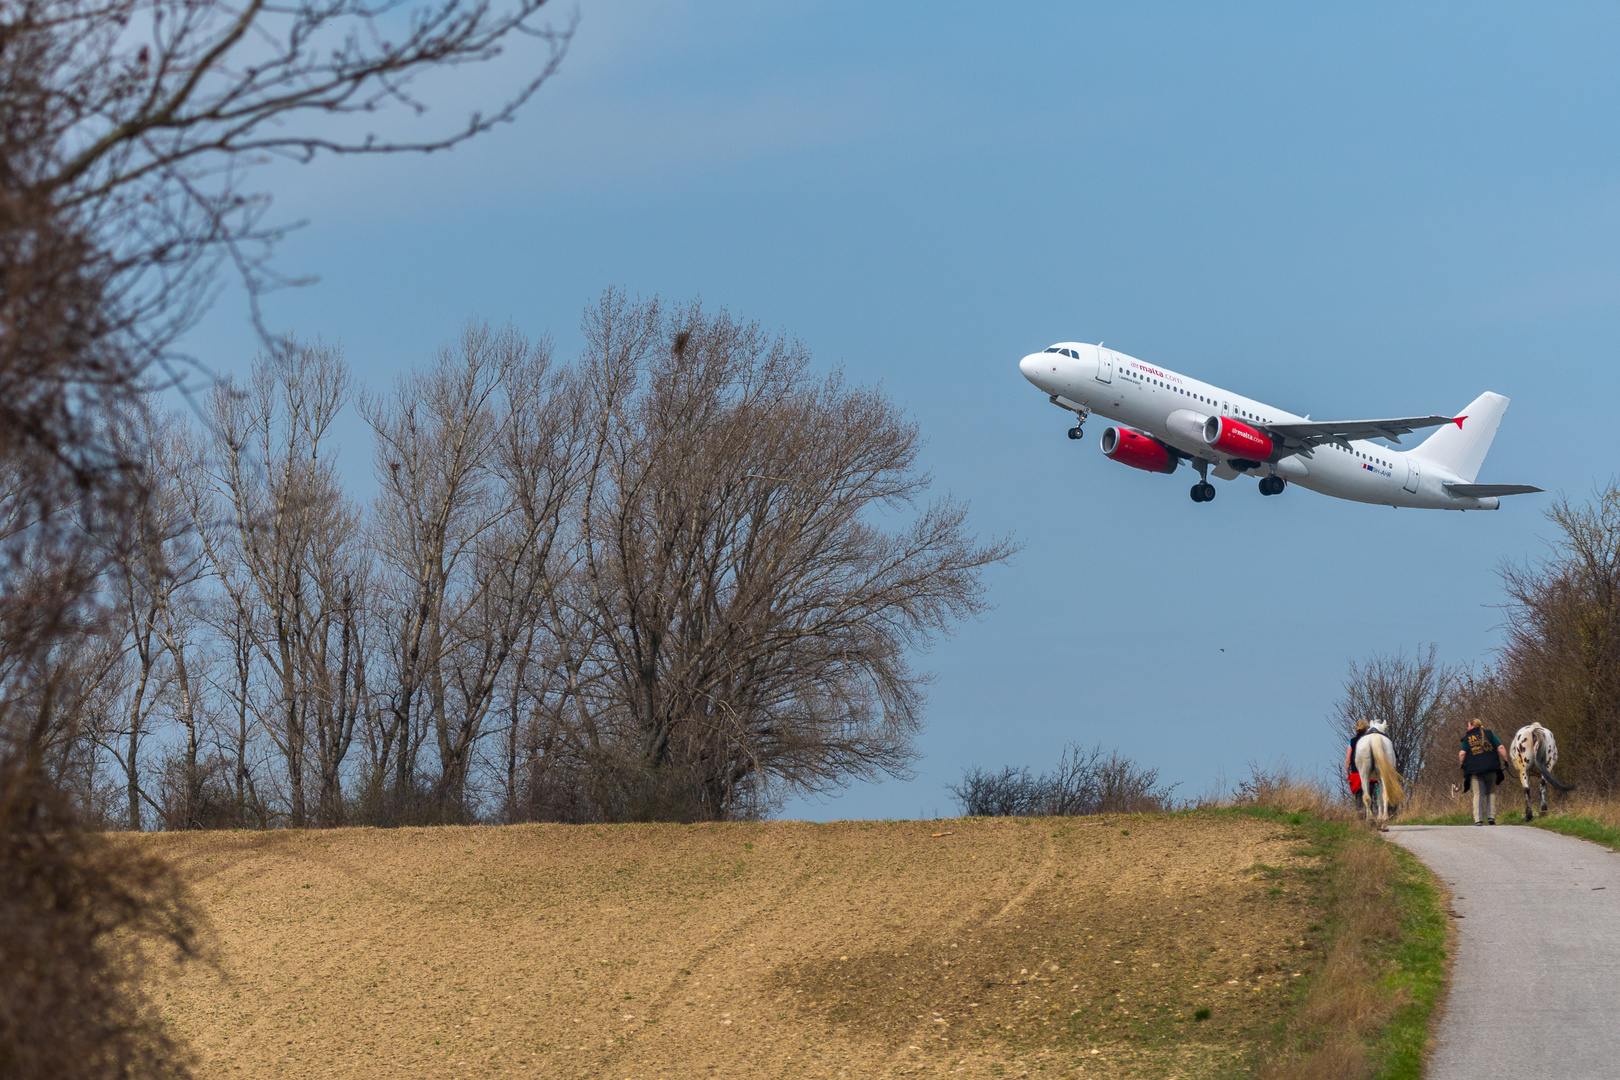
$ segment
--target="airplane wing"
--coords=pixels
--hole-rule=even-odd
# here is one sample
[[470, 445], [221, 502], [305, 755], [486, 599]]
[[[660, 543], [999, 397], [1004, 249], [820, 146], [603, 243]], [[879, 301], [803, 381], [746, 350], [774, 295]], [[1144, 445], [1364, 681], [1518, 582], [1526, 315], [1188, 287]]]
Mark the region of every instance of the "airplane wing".
[[1420, 429], [1458, 422], [1460, 418], [1431, 415], [1430, 416], [1333, 422], [1308, 421], [1253, 425], [1279, 442], [1285, 451], [1311, 457], [1311, 448], [1328, 443], [1336, 443], [1350, 450], [1350, 441], [1383, 438], [1395, 443], [1400, 443], [1399, 436]]
[[1443, 485], [1449, 494], [1461, 497], [1489, 497], [1542, 492], [1543, 489], [1528, 485], [1496, 484], [1473, 484], [1447, 483]]

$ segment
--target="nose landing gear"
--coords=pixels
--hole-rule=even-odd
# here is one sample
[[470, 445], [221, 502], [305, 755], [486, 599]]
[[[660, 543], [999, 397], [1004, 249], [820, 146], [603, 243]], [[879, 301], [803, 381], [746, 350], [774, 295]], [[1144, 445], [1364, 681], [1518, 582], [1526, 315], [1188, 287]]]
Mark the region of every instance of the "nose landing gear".
[[1067, 431], [1068, 439], [1075, 440], [1083, 440], [1083, 424], [1090, 414], [1091, 410], [1086, 407], [1076, 407], [1055, 395], [1049, 395], [1049, 399], [1054, 405], [1076, 414], [1077, 418], [1076, 425]]
[[1265, 496], [1272, 496], [1281, 494], [1286, 486], [1286, 482], [1282, 477], [1274, 476], [1262, 477], [1258, 484], [1260, 493]]

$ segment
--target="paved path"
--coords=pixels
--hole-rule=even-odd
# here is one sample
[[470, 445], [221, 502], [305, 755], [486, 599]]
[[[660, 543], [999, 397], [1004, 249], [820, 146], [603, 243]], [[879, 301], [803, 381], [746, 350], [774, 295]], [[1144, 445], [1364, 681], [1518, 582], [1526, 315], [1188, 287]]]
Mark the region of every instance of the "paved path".
[[1409, 826], [1391, 828], [1389, 836], [1422, 859], [1450, 888], [1460, 923], [1452, 985], [1427, 1073], [1428, 1080], [1474, 1080], [1543, 1078], [1610, 1080], [1620, 1076], [1620, 857], [1600, 846], [1531, 827], [1449, 827]]

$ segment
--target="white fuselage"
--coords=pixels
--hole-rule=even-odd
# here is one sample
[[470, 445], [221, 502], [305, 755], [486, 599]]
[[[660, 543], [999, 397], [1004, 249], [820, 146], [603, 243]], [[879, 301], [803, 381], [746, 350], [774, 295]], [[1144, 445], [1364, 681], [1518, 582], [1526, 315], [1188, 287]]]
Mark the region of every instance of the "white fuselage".
[[[1149, 435], [1193, 458], [1209, 463], [1209, 471], [1221, 479], [1232, 480], [1243, 474], [1203, 440], [1205, 420], [1214, 415], [1252, 424], [1302, 422], [1307, 418], [1098, 345], [1061, 343], [1072, 354], [1048, 351], [1025, 356], [1019, 367], [1027, 379], [1065, 406], [1083, 414], [1090, 412]], [[1441, 466], [1409, 451], [1400, 451], [1368, 441], [1356, 441], [1347, 448], [1329, 443], [1313, 447], [1310, 456], [1294, 454], [1246, 470], [1253, 476], [1278, 476], [1293, 484], [1341, 499], [1399, 507], [1464, 510], [1498, 508], [1497, 497], [1461, 497], [1450, 494], [1443, 485], [1460, 479]]]

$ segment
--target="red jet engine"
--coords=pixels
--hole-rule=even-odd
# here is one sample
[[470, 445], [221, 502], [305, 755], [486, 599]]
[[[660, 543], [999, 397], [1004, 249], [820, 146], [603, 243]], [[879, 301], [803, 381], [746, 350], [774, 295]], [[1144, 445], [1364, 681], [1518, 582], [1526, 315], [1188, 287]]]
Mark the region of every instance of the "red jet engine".
[[1269, 461], [1274, 449], [1272, 439], [1243, 423], [1221, 416], [1210, 416], [1205, 423], [1203, 435], [1205, 442], [1225, 457], [1257, 462]]
[[1173, 473], [1179, 463], [1179, 458], [1163, 444], [1152, 438], [1134, 430], [1122, 427], [1109, 427], [1102, 433], [1101, 444], [1102, 452], [1110, 459], [1140, 470], [1163, 473]]

